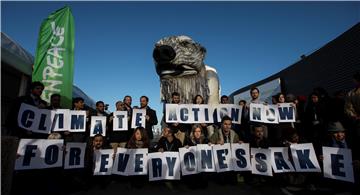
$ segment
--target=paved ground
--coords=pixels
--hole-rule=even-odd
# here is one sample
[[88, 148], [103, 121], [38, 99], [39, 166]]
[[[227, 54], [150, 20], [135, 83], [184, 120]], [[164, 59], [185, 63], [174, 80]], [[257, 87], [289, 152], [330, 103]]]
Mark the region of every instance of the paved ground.
[[70, 194], [73, 195], [97, 195], [101, 194], [112, 195], [124, 195], [128, 194], [135, 195], [139, 194], [143, 195], [147, 194], [166, 195], [190, 194], [205, 195], [210, 195], [214, 194], [218, 195], [237, 194], [247, 194], [251, 195], [270, 194], [283, 194], [280, 188], [274, 188], [270, 186], [253, 187], [245, 184], [231, 185], [220, 185], [213, 183], [209, 183], [208, 187], [204, 189], [189, 189], [185, 184], [180, 184], [171, 188], [167, 186], [163, 183], [151, 183], [141, 188], [134, 188], [127, 184], [119, 183], [113, 183], [103, 189], [99, 187], [92, 188], [88, 191], [82, 191]]
[[[354, 194], [359, 195], [360, 193], [351, 193], [351, 187], [355, 186], [353, 184], [348, 187], [342, 187], [341, 191], [330, 188], [335, 188], [340, 183], [328, 184], [327, 187], [313, 186], [305, 186], [301, 188], [292, 188], [279, 184], [279, 181], [275, 179], [253, 183], [249, 182], [246, 183], [240, 179], [233, 184], [220, 184], [219, 182], [215, 182], [218, 177], [215, 178], [210, 176], [202, 177], [208, 181], [206, 187], [194, 189], [189, 187], [189, 184], [199, 183], [199, 179], [191, 180], [193, 182], [183, 183], [190, 180], [175, 181], [165, 182], [167, 181], [148, 182], [146, 177], [136, 176], [132, 177], [112, 178], [104, 176], [99, 176], [94, 180], [90, 181], [96, 181], [96, 184], [84, 183], [83, 180], [79, 180], [71, 176], [61, 182], [55, 178], [46, 178], [39, 175], [35, 177], [31, 176], [21, 182], [14, 185], [12, 195], [128, 195], [150, 195], [154, 194], [159, 195], [186, 195], [190, 194], [203, 195], [229, 195], [233, 194], [250, 195], [309, 195], [341, 195]], [[140, 187], [131, 185], [131, 183], [142, 184]], [[108, 185], [101, 185], [98, 183], [105, 183]]]

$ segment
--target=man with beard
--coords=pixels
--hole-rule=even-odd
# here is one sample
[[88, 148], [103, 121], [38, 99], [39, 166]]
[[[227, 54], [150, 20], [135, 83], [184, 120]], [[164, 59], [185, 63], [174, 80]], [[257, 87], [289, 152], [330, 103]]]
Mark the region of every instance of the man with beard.
[[18, 116], [21, 105], [23, 103], [34, 106], [40, 108], [41, 108], [42, 103], [43, 101], [40, 96], [41, 96], [44, 89], [44, 85], [40, 82], [36, 81], [31, 83], [30, 90], [30, 94], [23, 96], [17, 98], [12, 109], [11, 110], [8, 116], [9, 117], [7, 120], [7, 125], [6, 125], [11, 132], [9, 132], [10, 135], [15, 136], [19, 138], [25, 138], [46, 139], [48, 135], [47, 134], [37, 133], [32, 132], [19, 127], [17, 121]]
[[146, 121], [145, 128], [148, 135], [149, 140], [151, 141], [153, 138], [153, 132], [152, 130], [153, 126], [157, 124], [158, 122], [157, 118], [156, 111], [150, 108], [148, 105], [149, 98], [146, 96], [141, 96], [140, 99], [140, 108], [142, 109], [146, 109], [146, 115], [145, 117]]

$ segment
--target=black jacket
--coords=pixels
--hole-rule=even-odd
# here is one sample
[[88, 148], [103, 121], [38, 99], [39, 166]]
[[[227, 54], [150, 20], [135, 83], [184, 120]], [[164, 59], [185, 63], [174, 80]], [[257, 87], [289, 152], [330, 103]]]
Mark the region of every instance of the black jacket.
[[163, 148], [164, 151], [173, 151], [178, 152], [179, 148], [183, 147], [182, 146], [182, 144], [180, 140], [174, 137], [173, 141], [171, 143], [169, 142], [168, 141], [165, 137], [161, 137], [155, 149], [155, 151], [157, 151], [161, 148]]
[[156, 111], [152, 109], [148, 106], [146, 108], [146, 115], [148, 115], [150, 117], [149, 120], [146, 120], [145, 128], [148, 135], [149, 140], [153, 139], [153, 134], [152, 127], [158, 123], [157, 114], [156, 116]]
[[[31, 132], [25, 129], [20, 128], [18, 125], [17, 120], [20, 108], [22, 103], [28, 104], [37, 107], [37, 106], [34, 100], [30, 95], [25, 95], [27, 96], [22, 96], [17, 98], [14, 103], [7, 117], [6, 122], [6, 127], [10, 130], [9, 134], [13, 136], [15, 136], [19, 138], [27, 138], [42, 139], [46, 139], [48, 135], [48, 134], [37, 133]], [[41, 101], [41, 99], [38, 100]]]

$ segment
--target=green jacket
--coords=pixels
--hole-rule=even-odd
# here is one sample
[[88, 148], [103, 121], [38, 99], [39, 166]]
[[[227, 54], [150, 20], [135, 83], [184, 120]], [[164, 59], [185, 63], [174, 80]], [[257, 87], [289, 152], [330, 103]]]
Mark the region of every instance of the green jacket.
[[[210, 142], [213, 144], [217, 144], [219, 142], [224, 143], [224, 139], [222, 130], [221, 128], [216, 130], [215, 131], [210, 138]], [[230, 130], [230, 143], [238, 143], [240, 141], [239, 138], [239, 137], [234, 130]]]

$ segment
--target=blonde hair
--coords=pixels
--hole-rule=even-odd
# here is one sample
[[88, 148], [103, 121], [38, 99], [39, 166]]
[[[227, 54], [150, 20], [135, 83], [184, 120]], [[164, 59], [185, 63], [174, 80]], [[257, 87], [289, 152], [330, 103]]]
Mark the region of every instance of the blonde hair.
[[197, 128], [200, 128], [201, 133], [200, 138], [201, 139], [203, 139], [205, 136], [204, 135], [202, 126], [199, 124], [194, 124], [193, 126], [192, 124], [192, 129], [190, 135], [190, 139], [193, 141], [195, 138], [194, 133]]
[[49, 133], [48, 139], [61, 139], [62, 138], [61, 134], [57, 133], [51, 133], [50, 135]]

